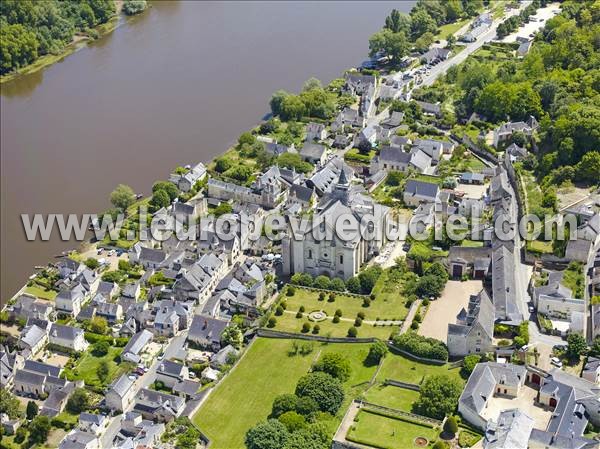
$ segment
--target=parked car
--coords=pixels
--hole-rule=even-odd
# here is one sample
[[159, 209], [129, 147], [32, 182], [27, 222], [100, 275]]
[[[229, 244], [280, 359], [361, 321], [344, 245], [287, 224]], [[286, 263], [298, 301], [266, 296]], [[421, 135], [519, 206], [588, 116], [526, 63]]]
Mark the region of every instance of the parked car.
[[530, 305], [529, 304], [528, 309], [529, 313], [534, 313], [535, 311], [534, 307]]
[[552, 357], [551, 359], [551, 363], [554, 367], [555, 366], [559, 368], [562, 368], [562, 363], [559, 358], [555, 357]]

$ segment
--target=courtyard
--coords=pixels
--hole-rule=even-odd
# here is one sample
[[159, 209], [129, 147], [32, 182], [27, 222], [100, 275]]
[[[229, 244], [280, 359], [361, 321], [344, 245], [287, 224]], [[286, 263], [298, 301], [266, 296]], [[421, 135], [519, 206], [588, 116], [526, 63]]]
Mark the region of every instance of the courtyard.
[[430, 303], [428, 311], [418, 332], [421, 335], [437, 339], [445, 342], [448, 330], [448, 324], [455, 324], [457, 315], [463, 308], [467, 309], [469, 301], [469, 297], [480, 292], [482, 288], [482, 282], [478, 280], [458, 281], [449, 279], [440, 298]]
[[491, 419], [496, 420], [501, 412], [508, 409], [512, 409], [516, 408], [530, 416], [534, 421], [534, 427], [538, 429], [546, 429], [549, 420], [552, 415], [551, 411], [536, 405], [537, 390], [525, 385], [520, 390], [519, 395], [515, 398], [502, 397], [494, 395], [489, 399], [485, 408], [482, 412], [482, 416], [486, 419]]

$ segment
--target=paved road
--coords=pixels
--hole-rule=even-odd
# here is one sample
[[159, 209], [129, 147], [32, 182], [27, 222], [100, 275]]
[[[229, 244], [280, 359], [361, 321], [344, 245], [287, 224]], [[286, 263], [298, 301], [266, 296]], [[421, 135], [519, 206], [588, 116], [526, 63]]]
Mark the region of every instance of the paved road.
[[429, 70], [431, 74], [423, 76], [423, 82], [417, 87], [430, 86], [451, 67], [466, 61], [467, 57], [479, 49], [486, 43], [492, 40], [496, 37], [496, 31], [499, 24], [508, 18], [518, 14], [532, 2], [528, 1], [520, 4], [519, 9], [512, 9], [502, 17], [499, 19], [494, 20], [490, 28], [479, 37], [475, 42], [469, 43], [466, 46], [461, 52], [445, 61], [441, 62]]
[[[111, 419], [111, 421], [101, 438], [102, 448], [111, 448], [114, 439], [119, 431], [122, 418], [122, 415], [117, 415]], [[136, 390], [136, 394], [140, 389], [149, 387], [155, 380], [157, 370], [160, 362], [157, 358], [146, 373], [135, 382], [132, 387]], [[188, 331], [186, 330], [179, 335], [171, 339], [170, 341], [164, 350], [163, 357], [165, 360], [175, 356], [183, 346], [186, 340]], [[133, 403], [128, 409], [123, 411], [123, 413], [130, 411], [133, 405]]]

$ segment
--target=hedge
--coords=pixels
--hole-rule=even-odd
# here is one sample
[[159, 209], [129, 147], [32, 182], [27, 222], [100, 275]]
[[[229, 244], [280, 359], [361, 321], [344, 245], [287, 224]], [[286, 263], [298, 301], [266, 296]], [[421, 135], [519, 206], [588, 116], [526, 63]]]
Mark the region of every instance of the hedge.
[[403, 334], [395, 336], [393, 340], [394, 345], [407, 352], [419, 357], [427, 358], [437, 360], [448, 361], [448, 351], [446, 345], [440, 341], [435, 339], [421, 336], [413, 332], [408, 332]]

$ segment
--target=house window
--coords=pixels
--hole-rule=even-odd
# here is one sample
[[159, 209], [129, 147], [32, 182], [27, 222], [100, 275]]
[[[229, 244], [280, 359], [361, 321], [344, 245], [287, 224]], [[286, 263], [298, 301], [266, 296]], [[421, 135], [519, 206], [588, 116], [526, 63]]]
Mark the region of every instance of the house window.
[[308, 259], [312, 259], [312, 250], [309, 249], [308, 252]]
[[340, 264], [343, 264], [344, 263], [343, 259], [343, 255], [340, 255], [339, 260], [340, 260]]

